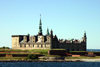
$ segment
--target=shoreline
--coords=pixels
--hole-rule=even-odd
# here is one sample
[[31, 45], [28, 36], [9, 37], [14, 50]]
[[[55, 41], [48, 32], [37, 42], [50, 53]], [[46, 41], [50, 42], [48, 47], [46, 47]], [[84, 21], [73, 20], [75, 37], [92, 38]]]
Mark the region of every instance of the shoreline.
[[0, 62], [100, 62], [100, 59], [66, 59], [64, 60], [0, 60]]
[[67, 61], [78, 62], [78, 61], [81, 62], [100, 62], [100, 59], [65, 59], [65, 61]]

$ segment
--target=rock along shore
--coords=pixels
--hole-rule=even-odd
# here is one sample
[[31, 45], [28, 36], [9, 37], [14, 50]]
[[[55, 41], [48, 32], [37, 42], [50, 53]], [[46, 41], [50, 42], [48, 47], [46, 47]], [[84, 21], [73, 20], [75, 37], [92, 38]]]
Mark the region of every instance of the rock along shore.
[[100, 62], [100, 59], [65, 59], [65, 61], [71, 61], [75, 62], [76, 61], [87, 62]]
[[0, 60], [0, 62], [100, 62], [100, 59], [66, 59], [64, 60]]

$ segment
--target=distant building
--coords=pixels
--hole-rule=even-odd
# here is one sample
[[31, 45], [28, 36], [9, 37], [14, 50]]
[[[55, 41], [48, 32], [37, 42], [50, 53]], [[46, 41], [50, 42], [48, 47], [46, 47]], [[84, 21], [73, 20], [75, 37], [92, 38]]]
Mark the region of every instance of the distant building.
[[47, 34], [45, 35], [43, 35], [42, 30], [42, 24], [41, 19], [40, 17], [39, 31], [37, 35], [31, 36], [29, 34], [27, 35], [12, 35], [12, 49], [20, 49], [24, 50], [27, 49], [66, 49], [72, 51], [86, 51], [86, 46], [87, 40], [86, 33], [84, 33], [84, 35], [81, 41], [79, 40], [75, 40], [77, 39], [73, 40], [75, 39], [69, 40], [67, 40], [59, 39], [59, 41], [56, 35], [53, 35], [53, 31], [51, 29], [50, 33], [48, 28], [47, 30]]

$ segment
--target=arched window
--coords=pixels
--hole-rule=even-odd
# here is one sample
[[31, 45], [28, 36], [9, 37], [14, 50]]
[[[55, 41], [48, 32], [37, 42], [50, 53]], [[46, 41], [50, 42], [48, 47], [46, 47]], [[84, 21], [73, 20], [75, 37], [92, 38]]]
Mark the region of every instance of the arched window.
[[24, 44], [24, 47], [26, 47], [26, 44]]

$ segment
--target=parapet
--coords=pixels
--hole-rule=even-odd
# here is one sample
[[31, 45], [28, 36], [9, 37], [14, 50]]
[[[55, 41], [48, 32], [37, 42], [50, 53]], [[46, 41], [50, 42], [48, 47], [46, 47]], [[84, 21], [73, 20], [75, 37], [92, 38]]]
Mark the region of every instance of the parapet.
[[12, 35], [12, 37], [19, 37], [26, 36], [28, 35]]

